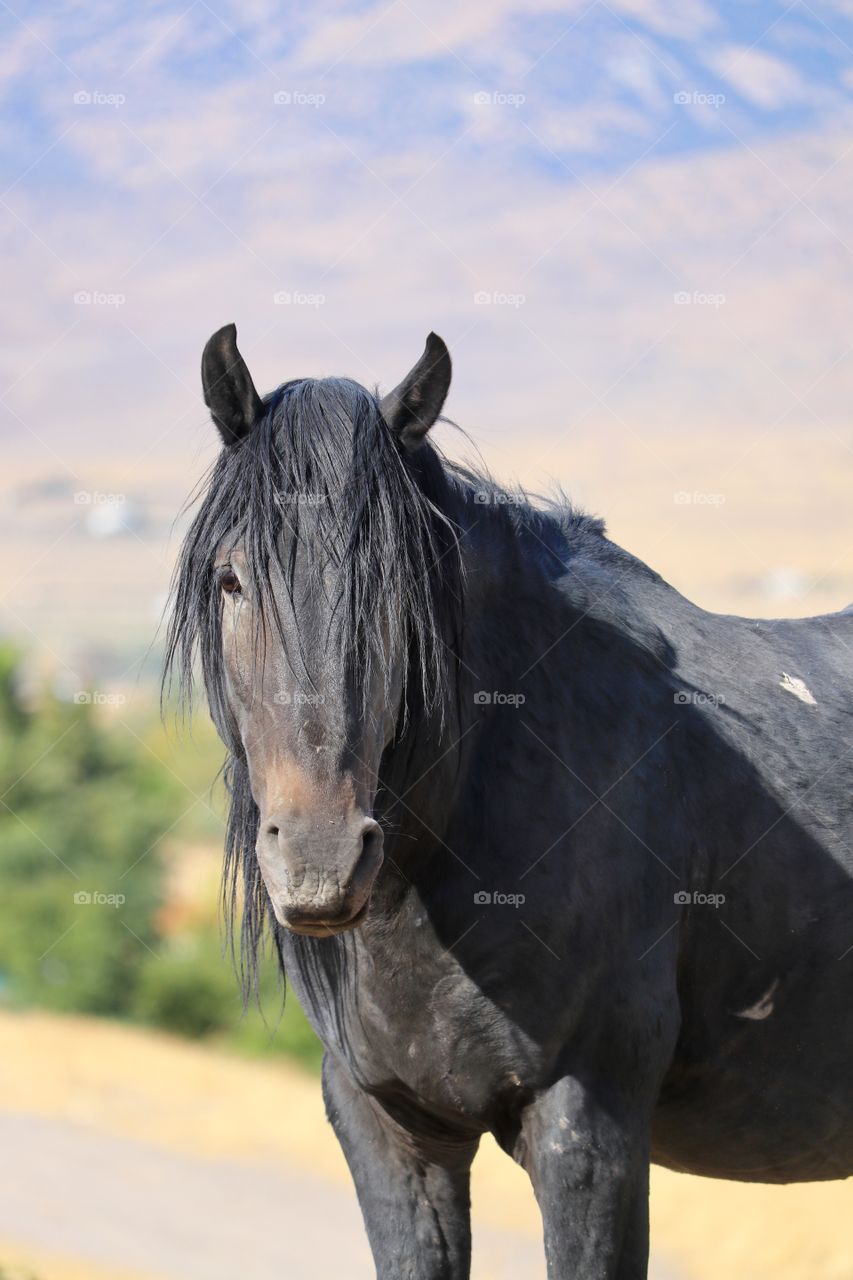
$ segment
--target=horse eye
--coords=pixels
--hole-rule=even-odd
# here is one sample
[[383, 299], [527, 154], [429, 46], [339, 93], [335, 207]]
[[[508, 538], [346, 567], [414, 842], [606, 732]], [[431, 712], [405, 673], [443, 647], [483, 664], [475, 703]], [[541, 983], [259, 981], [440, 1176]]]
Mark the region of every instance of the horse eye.
[[241, 585], [239, 579], [234, 571], [230, 567], [222, 570], [219, 575], [219, 583], [222, 590], [227, 594], [236, 594], [241, 592]]

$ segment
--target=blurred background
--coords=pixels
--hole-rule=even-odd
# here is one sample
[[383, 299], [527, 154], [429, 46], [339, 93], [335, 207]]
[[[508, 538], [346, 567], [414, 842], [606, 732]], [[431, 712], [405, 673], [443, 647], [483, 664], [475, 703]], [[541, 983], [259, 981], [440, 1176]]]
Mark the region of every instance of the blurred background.
[[[480, 456], [497, 476], [543, 492], [556, 479], [578, 503], [606, 517], [611, 534], [706, 609], [767, 616], [831, 611], [853, 600], [853, 98], [853, 4], [848, 0], [377, 0], [309, 6], [261, 1], [3, 3], [1, 7], [3, 312], [1, 530], [9, 561], [0, 597], [0, 1278], [6, 1280], [149, 1280], [289, 1277], [372, 1274], [354, 1200], [319, 1101], [318, 1048], [294, 1000], [284, 1006], [274, 972], [264, 976], [262, 1008], [244, 1015], [220, 938], [217, 883], [222, 833], [221, 750], [203, 714], [184, 731], [157, 713], [162, 615], [189, 499], [217, 453], [199, 389], [198, 360], [208, 334], [232, 319], [260, 390], [296, 376], [339, 372], [387, 389], [414, 363], [431, 328], [446, 338], [455, 360], [450, 417], [434, 434], [451, 457]], [[850, 1280], [849, 1185], [761, 1189], [656, 1172], [651, 1199], [657, 1280]], [[476, 1166], [477, 1277], [544, 1277], [535, 1207], [523, 1176], [488, 1146]]]

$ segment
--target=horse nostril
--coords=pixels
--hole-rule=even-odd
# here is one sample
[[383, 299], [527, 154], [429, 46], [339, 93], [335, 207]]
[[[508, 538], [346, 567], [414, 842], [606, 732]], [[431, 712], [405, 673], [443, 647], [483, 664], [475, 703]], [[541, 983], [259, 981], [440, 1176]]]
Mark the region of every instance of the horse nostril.
[[279, 834], [279, 827], [273, 823], [268, 825], [267, 832], [269, 836], [273, 838], [277, 838]]
[[362, 834], [361, 857], [369, 863], [380, 861], [382, 857], [383, 834], [380, 825], [373, 820], [368, 820]]

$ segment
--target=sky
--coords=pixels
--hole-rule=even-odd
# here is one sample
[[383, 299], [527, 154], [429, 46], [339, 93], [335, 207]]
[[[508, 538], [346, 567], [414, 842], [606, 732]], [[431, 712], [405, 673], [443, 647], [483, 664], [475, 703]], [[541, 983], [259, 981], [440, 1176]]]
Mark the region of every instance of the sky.
[[[743, 581], [786, 572], [798, 550], [753, 556], [755, 510], [774, 541], [792, 515], [825, 538], [834, 554], [850, 541], [849, 505], [826, 497], [853, 460], [853, 302], [853, 2], [657, 0], [422, 0], [307, 6], [258, 0], [122, 5], [102, 0], [44, 5], [2, 0], [2, 249], [6, 293], [0, 368], [3, 451], [33, 552], [43, 554], [60, 525], [32, 512], [20, 487], [44, 476], [87, 494], [119, 492], [147, 505], [149, 526], [135, 529], [162, 573], [169, 559], [155, 508], [172, 511], [214, 457], [217, 445], [199, 394], [198, 357], [209, 333], [232, 320], [261, 391], [298, 375], [340, 373], [386, 388], [401, 379], [434, 328], [452, 349], [455, 378], [447, 408], [498, 475], [542, 486], [551, 475], [605, 514], [650, 557], [668, 525], [662, 565], [719, 607], [737, 544], [746, 546]], [[92, 526], [91, 512], [70, 510], [65, 551]], [[678, 559], [692, 546], [708, 547], [701, 572]], [[441, 427], [443, 445], [459, 453], [457, 435]], [[853, 593], [847, 566], [833, 589]], [[724, 547], [727, 565], [706, 559]]]

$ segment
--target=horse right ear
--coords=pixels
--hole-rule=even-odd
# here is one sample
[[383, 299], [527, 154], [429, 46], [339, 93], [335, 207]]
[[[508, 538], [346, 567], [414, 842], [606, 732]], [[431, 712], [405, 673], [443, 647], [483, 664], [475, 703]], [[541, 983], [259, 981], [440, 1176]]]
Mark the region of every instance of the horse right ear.
[[203, 351], [201, 368], [204, 399], [226, 447], [234, 445], [248, 435], [264, 412], [263, 404], [236, 344], [236, 326], [232, 323], [220, 329], [208, 341]]
[[421, 443], [441, 412], [451, 381], [451, 358], [444, 341], [432, 331], [427, 338], [425, 349], [420, 359], [402, 382], [380, 401], [380, 411], [386, 423], [406, 449], [414, 449]]

